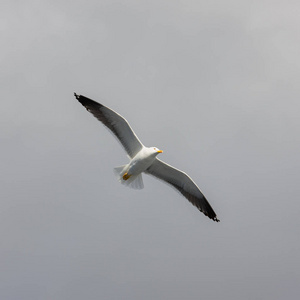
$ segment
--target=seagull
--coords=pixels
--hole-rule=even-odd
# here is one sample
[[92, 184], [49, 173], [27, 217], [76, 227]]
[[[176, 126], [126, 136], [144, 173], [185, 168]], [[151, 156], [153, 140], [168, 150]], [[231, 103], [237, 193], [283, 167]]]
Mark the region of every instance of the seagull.
[[156, 147], [147, 147], [143, 145], [130, 126], [126, 119], [116, 112], [109, 108], [99, 103], [84, 96], [74, 93], [75, 97], [83, 106], [109, 129], [117, 138], [127, 153], [130, 159], [129, 163], [118, 167], [114, 168], [114, 172], [121, 184], [136, 189], [141, 189], [145, 186], [143, 184], [142, 173], [149, 174], [169, 184], [175, 188], [197, 208], [208, 217], [214, 221], [219, 222], [216, 214], [203, 194], [193, 180], [184, 172], [164, 162], [157, 158], [158, 153], [159, 154], [164, 152]]

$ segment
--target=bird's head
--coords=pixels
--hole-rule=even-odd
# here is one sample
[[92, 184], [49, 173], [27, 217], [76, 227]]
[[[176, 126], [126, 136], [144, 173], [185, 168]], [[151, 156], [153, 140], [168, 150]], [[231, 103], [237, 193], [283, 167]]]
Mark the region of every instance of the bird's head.
[[153, 153], [157, 155], [157, 154], [162, 153], [164, 152], [156, 147], [152, 147], [151, 150], [152, 148]]

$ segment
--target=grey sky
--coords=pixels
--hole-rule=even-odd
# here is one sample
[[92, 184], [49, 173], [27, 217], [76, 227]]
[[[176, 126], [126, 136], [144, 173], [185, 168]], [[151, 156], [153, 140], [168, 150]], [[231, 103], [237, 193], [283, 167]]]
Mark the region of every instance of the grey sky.
[[[299, 1], [35, 1], [11, 1], [4, 1], [0, 13], [1, 41], [1, 88], [2, 108], [0, 112], [1, 133], [0, 252], [0, 298], [5, 300], [154, 299], [295, 299], [300, 295], [299, 184], [300, 123], [299, 118], [300, 74]], [[116, 181], [112, 171], [113, 167], [128, 162], [125, 153], [109, 132], [80, 105], [73, 96], [74, 91], [107, 105], [126, 117], [143, 143], [148, 146], [156, 146], [164, 150], [161, 159], [189, 173], [205, 194], [221, 221], [214, 224], [170, 187], [148, 176], [144, 176], [145, 190], [136, 191], [125, 188]]]

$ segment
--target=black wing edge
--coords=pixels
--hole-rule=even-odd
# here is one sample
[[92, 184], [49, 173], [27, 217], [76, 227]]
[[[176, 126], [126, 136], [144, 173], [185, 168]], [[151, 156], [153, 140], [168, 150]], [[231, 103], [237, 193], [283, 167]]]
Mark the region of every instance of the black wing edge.
[[79, 102], [85, 107], [88, 109], [86, 106], [87, 105], [95, 105], [100, 107], [104, 106], [103, 105], [91, 99], [81, 95], [79, 95], [74, 92], [74, 95]]
[[212, 220], [216, 222], [220, 222], [215, 212], [204, 195], [201, 193], [203, 197], [202, 200], [205, 204], [203, 205], [205, 206], [203, 210], [200, 205], [197, 202], [198, 199], [193, 197], [193, 196], [186, 192], [179, 189], [178, 189], [180, 193], [188, 199], [191, 203], [193, 205], [201, 212], [206, 216]]
[[169, 182], [165, 181], [166, 183], [170, 185], [183, 195], [187, 200], [201, 212], [206, 216], [212, 220], [216, 222], [220, 222], [215, 212], [207, 200], [205, 196], [204, 196], [201, 191], [202, 197], [203, 195], [202, 201], [204, 201], [204, 208], [201, 208], [200, 204], [198, 203], [199, 201], [199, 199], [187, 192], [181, 189], [177, 186]]

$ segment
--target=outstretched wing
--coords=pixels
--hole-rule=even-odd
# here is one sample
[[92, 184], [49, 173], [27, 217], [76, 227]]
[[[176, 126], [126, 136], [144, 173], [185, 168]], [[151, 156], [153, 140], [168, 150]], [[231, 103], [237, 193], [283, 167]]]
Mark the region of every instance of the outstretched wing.
[[156, 158], [152, 165], [147, 169], [146, 173], [150, 174], [170, 184], [174, 187], [184, 196], [195, 206], [208, 217], [217, 222], [219, 222], [218, 218], [217, 218], [216, 214], [205, 197], [197, 186], [189, 176], [185, 173], [171, 166]]
[[130, 157], [132, 158], [142, 149], [143, 145], [133, 131], [126, 119], [117, 113], [107, 107], [88, 98], [84, 96], [74, 93], [77, 100], [91, 113], [100, 121], [107, 127], [112, 131], [112, 132], [118, 139]]

